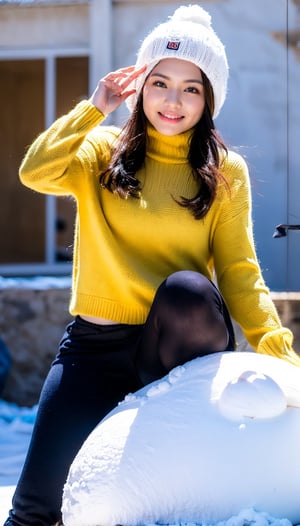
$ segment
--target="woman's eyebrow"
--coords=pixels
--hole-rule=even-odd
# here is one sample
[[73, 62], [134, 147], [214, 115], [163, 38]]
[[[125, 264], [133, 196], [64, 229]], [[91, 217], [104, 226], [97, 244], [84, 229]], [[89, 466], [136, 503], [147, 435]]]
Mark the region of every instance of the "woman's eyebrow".
[[[167, 80], [170, 80], [170, 76], [169, 78], [168, 76], [158, 72], [154, 72], [150, 74], [150, 77], [155, 76], [157, 76]], [[203, 85], [203, 81], [200, 79], [187, 79], [182, 82], [187, 83], [197, 83]]]
[[203, 81], [200, 79], [188, 79], [183, 81], [186, 83], [197, 83], [203, 85]]

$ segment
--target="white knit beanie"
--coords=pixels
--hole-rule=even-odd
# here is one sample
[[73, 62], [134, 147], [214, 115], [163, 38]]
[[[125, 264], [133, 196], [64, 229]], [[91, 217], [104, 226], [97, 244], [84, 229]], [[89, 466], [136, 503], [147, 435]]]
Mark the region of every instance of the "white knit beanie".
[[167, 58], [176, 58], [192, 62], [204, 72], [212, 85], [215, 105], [214, 118], [218, 115], [226, 97], [228, 74], [228, 64], [224, 46], [212, 28], [210, 14], [198, 5], [180, 6], [168, 21], [157, 26], [144, 40], [138, 52], [136, 64], [137, 69], [147, 63], [147, 69], [128, 89], [135, 88], [136, 92], [127, 99], [127, 106], [132, 111], [135, 106], [137, 99], [146, 79], [150, 72], [160, 60]]

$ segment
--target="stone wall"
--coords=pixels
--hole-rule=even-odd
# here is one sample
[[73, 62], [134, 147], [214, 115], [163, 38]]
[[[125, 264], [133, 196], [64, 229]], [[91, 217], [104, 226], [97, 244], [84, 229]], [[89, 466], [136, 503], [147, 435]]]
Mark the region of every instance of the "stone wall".
[[[15, 285], [2, 287], [0, 282], [0, 335], [11, 352], [13, 363], [3, 394], [4, 399], [22, 406], [31, 406], [37, 403], [41, 387], [50, 365], [55, 355], [66, 324], [71, 320], [68, 310], [68, 304], [70, 291], [69, 282], [59, 278], [51, 283], [46, 280], [38, 280], [35, 285], [26, 280], [26, 286]], [[272, 293], [283, 323], [293, 331], [295, 338], [295, 349], [300, 352], [300, 293]], [[240, 350], [251, 350], [238, 327], [236, 327], [237, 338]]]
[[0, 288], [0, 335], [9, 349], [12, 356], [13, 363], [2, 397], [8, 401], [24, 406], [31, 406], [37, 403], [41, 387], [50, 365], [55, 356], [65, 327], [71, 318], [68, 312], [68, 304], [70, 292], [69, 286], [64, 286], [63, 281], [58, 280], [54, 287], [49, 288], [39, 282], [36, 287], [19, 287], [15, 286]]

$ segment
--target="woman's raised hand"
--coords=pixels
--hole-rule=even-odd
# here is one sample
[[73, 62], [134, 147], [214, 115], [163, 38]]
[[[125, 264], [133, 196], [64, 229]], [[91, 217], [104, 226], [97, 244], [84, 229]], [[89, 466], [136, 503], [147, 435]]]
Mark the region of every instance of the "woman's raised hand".
[[90, 100], [104, 115], [108, 115], [115, 110], [125, 101], [127, 97], [134, 93], [136, 89], [126, 89], [132, 82], [136, 78], [145, 71], [146, 65], [138, 69], [133, 66], [125, 67], [109, 73], [104, 77], [100, 79], [96, 88], [90, 99]]

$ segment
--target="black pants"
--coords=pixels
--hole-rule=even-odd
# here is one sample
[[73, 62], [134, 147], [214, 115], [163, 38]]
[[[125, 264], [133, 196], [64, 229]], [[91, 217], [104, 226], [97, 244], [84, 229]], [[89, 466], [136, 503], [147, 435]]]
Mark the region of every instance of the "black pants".
[[115, 325], [101, 326], [87, 322], [78, 317], [68, 326], [60, 344], [59, 352], [51, 367], [42, 389], [36, 421], [26, 460], [13, 499], [13, 507], [4, 526], [50, 526], [60, 519], [62, 492], [69, 468], [81, 445], [100, 420], [123, 399], [127, 393], [135, 391], [147, 383], [161, 377], [174, 367], [198, 356], [214, 352], [234, 349], [234, 334], [229, 314], [222, 298], [216, 287], [202, 275], [191, 271], [182, 271], [172, 275], [159, 287], [145, 325]]

